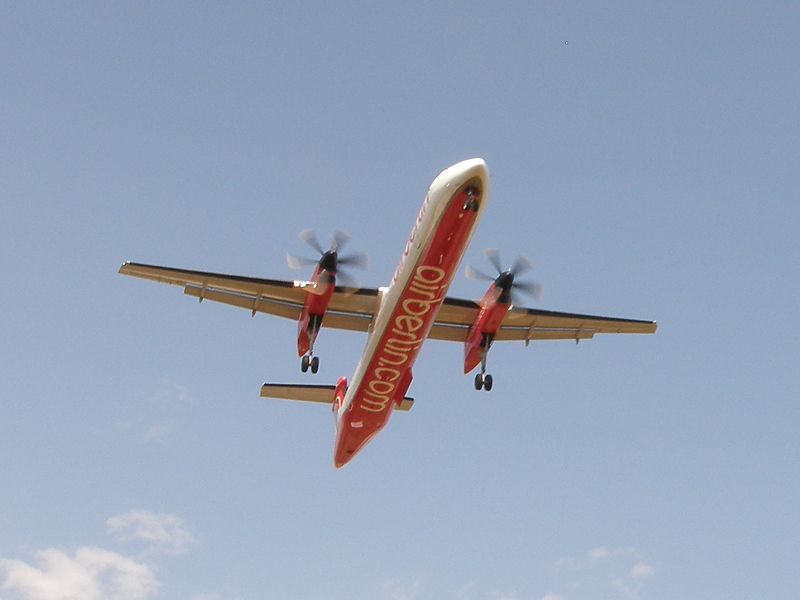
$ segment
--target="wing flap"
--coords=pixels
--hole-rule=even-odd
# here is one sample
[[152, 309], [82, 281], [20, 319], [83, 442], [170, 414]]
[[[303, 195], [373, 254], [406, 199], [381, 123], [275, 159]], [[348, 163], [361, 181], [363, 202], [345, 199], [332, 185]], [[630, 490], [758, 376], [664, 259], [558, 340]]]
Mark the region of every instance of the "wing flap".
[[[506, 314], [500, 329], [495, 336], [495, 341], [510, 341], [515, 340], [528, 342], [536, 340], [591, 339], [596, 334], [624, 333], [631, 334], [650, 334], [656, 331], [657, 323], [650, 321], [626, 319], [512, 307]], [[454, 298], [446, 298], [429, 333], [429, 339], [462, 342], [466, 339], [470, 327], [477, 317], [480, 307], [476, 302]]]
[[199, 298], [227, 304], [251, 310], [252, 314], [260, 312], [290, 319], [297, 320], [302, 312], [302, 305], [296, 305], [275, 301], [261, 297], [251, 296], [213, 289], [204, 289], [188, 284], [184, 289], [185, 294]]

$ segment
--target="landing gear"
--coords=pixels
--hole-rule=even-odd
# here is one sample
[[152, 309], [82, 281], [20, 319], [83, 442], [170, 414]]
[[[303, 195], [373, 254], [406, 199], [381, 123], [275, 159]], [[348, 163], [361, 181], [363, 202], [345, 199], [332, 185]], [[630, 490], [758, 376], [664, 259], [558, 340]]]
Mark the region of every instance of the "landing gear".
[[491, 391], [493, 383], [493, 379], [491, 374], [486, 374], [480, 373], [476, 375], [474, 383], [475, 385], [475, 389], [478, 390], [485, 389], [486, 392]]
[[310, 367], [312, 374], [316, 374], [318, 372], [319, 364], [319, 357], [313, 357], [310, 355], [304, 355], [301, 360], [301, 369], [303, 373], [306, 373]]
[[312, 374], [316, 374], [318, 371], [320, 358], [313, 356], [314, 343], [318, 334], [321, 325], [322, 317], [318, 315], [310, 315], [309, 325], [308, 323], [307, 331], [309, 342], [309, 347], [308, 354], [304, 355], [301, 360], [301, 369], [303, 373], [307, 372], [310, 367]]
[[478, 199], [479, 193], [478, 189], [474, 187], [468, 187], [465, 191], [468, 196], [463, 206], [463, 210], [472, 210], [473, 212], [477, 212], [479, 207], [479, 203]]
[[486, 363], [489, 349], [493, 341], [494, 336], [489, 334], [485, 334], [484, 333], [479, 352], [481, 360], [481, 372], [476, 375], [474, 382], [476, 391], [477, 390], [485, 389], [487, 392], [491, 391], [493, 384], [493, 380], [492, 375], [486, 373]]

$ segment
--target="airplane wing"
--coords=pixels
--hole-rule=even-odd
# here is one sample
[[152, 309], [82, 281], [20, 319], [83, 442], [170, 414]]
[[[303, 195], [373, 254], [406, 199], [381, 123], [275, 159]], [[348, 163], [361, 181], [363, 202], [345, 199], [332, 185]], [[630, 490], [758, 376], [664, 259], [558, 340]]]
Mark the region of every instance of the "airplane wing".
[[[300, 316], [307, 294], [308, 281], [283, 281], [188, 270], [126, 262], [120, 267], [119, 273], [165, 283], [182, 286], [185, 294], [198, 298], [201, 302], [205, 299], [232, 305], [250, 310], [252, 315], [259, 312], [296, 320]], [[512, 307], [507, 313], [494, 341], [520, 340], [528, 343], [532, 340], [575, 339], [590, 339], [597, 333], [654, 333], [657, 326], [656, 322], [576, 314], [526, 308]], [[378, 310], [379, 290], [375, 288], [353, 288], [337, 286], [332, 297], [322, 327], [367, 332]], [[446, 297], [427, 339], [463, 342], [481, 307], [474, 301]]]
[[[500, 329], [495, 337], [495, 341], [521, 340], [528, 343], [533, 340], [573, 339], [577, 342], [582, 339], [590, 339], [597, 333], [655, 333], [657, 326], [656, 322], [558, 312], [518, 307], [512, 307], [506, 314]], [[427, 339], [464, 342], [468, 332], [480, 309], [480, 305], [473, 301], [447, 297], [444, 302]]]
[[[127, 275], [183, 287], [185, 294], [199, 298], [200, 302], [209, 300], [249, 309], [253, 316], [258, 312], [298, 320], [307, 295], [307, 281], [288, 281], [264, 279], [181, 269], [127, 262], [119, 268], [119, 273]], [[336, 286], [323, 322], [324, 327], [367, 332], [378, 307], [378, 290], [374, 288], [352, 288]]]

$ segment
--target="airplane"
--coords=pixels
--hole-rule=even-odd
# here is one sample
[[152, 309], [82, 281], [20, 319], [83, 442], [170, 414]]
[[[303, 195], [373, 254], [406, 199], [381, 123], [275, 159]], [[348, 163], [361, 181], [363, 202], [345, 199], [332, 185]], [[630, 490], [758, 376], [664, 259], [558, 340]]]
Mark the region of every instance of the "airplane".
[[[324, 251], [311, 281], [281, 281], [171, 268], [127, 262], [121, 266], [119, 273], [184, 287], [185, 294], [251, 310], [252, 317], [258, 312], [298, 320], [298, 351], [306, 357], [301, 338], [309, 333], [310, 314], [323, 314], [318, 323], [312, 323], [311, 340], [315, 339], [320, 327], [367, 332], [366, 345], [351, 380], [341, 376], [335, 385], [263, 384], [261, 397], [329, 403], [335, 420], [334, 466], [339, 469], [353, 459], [385, 426], [394, 410], [408, 411], [415, 399], [405, 396], [412, 381], [412, 370], [424, 341], [431, 339], [464, 343], [464, 374], [481, 365], [474, 388], [490, 391], [494, 383], [485, 371], [489, 349], [495, 341], [519, 340], [528, 345], [532, 340], [573, 339], [576, 343], [600, 333], [656, 333], [656, 322], [557, 312], [514, 306], [512, 296], [515, 275], [529, 267], [527, 260], [520, 256], [511, 268], [502, 272], [496, 251], [486, 253], [499, 272], [480, 302], [448, 297], [447, 292], [486, 206], [489, 190], [489, 173], [485, 161], [478, 158], [462, 161], [442, 171], [431, 184], [394, 275], [387, 287], [367, 288], [335, 285], [336, 265], [327, 263]], [[309, 307], [320, 297], [325, 299], [313, 308], [318, 311], [324, 304], [324, 312], [313, 313]], [[482, 278], [476, 270], [467, 268], [469, 278]], [[540, 290], [536, 284], [527, 287], [536, 295]]]

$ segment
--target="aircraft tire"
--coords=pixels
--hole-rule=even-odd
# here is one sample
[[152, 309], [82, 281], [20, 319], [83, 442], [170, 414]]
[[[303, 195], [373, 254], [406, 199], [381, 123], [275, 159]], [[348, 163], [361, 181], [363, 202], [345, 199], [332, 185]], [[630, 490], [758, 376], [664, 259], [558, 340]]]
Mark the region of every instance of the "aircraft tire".
[[491, 374], [487, 374], [484, 379], [484, 388], [487, 392], [491, 391], [493, 383], [493, 379]]
[[318, 372], [319, 364], [319, 358], [315, 356], [311, 360], [310, 365], [312, 374], [316, 374]]
[[309, 366], [309, 359], [308, 355], [306, 355], [302, 357], [301, 362], [301, 369], [303, 373], [307, 373]]
[[484, 384], [484, 380], [482, 374], [478, 373], [475, 377], [474, 383], [476, 391], [477, 390], [481, 390]]

